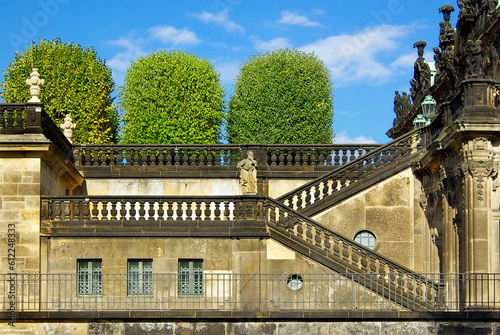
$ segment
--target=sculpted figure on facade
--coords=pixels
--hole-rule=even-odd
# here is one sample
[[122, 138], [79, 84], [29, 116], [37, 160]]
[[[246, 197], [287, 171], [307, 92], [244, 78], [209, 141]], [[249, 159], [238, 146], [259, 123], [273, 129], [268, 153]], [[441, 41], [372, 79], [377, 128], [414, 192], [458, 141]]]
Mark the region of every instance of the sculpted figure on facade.
[[431, 73], [430, 66], [425, 62], [425, 58], [423, 57], [424, 49], [427, 44], [425, 41], [417, 41], [412, 47], [417, 48], [418, 52], [418, 57], [414, 64], [414, 81], [410, 81], [412, 88], [412, 97], [413, 101], [419, 101], [423, 96], [425, 91], [430, 87], [430, 83]]
[[467, 67], [467, 78], [474, 78], [481, 77], [484, 75], [483, 66], [484, 57], [483, 54], [482, 43], [480, 39], [475, 41], [469, 40], [467, 44], [467, 57], [466, 61]]
[[476, 5], [474, 4], [474, 0], [457, 0], [457, 4], [460, 9], [459, 18], [463, 17], [464, 16], [472, 16], [476, 15]]
[[395, 93], [394, 104], [394, 111], [396, 115], [396, 117], [394, 120], [394, 125], [398, 124], [399, 122], [404, 116], [402, 112], [402, 98], [400, 93], [396, 89]]
[[496, 11], [498, 4], [498, 0], [483, 0], [483, 5], [482, 3], [483, 8], [487, 11], [487, 13], [491, 15], [492, 14]]
[[30, 88], [30, 92], [31, 98], [27, 101], [30, 102], [40, 102], [39, 95], [40, 97], [40, 87], [45, 83], [44, 79], [40, 79], [40, 74], [38, 73], [37, 68], [33, 68], [29, 79], [26, 79], [26, 84], [31, 87]]
[[64, 136], [68, 139], [71, 144], [72, 142], [73, 130], [74, 130], [76, 126], [77, 125], [73, 123], [70, 114], [66, 114], [65, 118], [64, 119], [64, 123], [61, 124], [60, 127], [63, 131]]
[[240, 173], [240, 179], [239, 177], [240, 185], [242, 186], [244, 194], [257, 194], [257, 162], [254, 158], [254, 155], [252, 151], [248, 151], [247, 158], [242, 160], [237, 164], [237, 168], [239, 169]]

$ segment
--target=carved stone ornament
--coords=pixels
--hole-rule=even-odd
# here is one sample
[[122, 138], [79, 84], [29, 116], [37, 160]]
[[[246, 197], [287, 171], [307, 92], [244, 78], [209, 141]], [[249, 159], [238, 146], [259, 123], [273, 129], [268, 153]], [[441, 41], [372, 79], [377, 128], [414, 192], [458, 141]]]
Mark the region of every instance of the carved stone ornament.
[[253, 152], [248, 150], [247, 158], [240, 161], [237, 165], [237, 167], [240, 171], [240, 184], [243, 189], [243, 194], [257, 194], [257, 162], [254, 158]]
[[481, 137], [479, 138], [475, 138], [473, 141], [473, 150], [487, 150], [488, 148], [489, 140], [486, 138]]
[[419, 100], [423, 97], [424, 93], [430, 86], [431, 72], [429, 64], [425, 63], [424, 53], [424, 49], [427, 44], [425, 41], [417, 41], [412, 47], [417, 48], [418, 52], [418, 57], [414, 64], [414, 78], [410, 82], [412, 87], [410, 90], [412, 94], [412, 99], [414, 102]]
[[64, 121], [65, 122], [61, 124], [60, 127], [63, 131], [64, 136], [68, 139], [71, 144], [72, 142], [73, 130], [74, 130], [76, 126], [77, 125], [73, 123], [70, 114], [66, 114]]
[[492, 161], [487, 162], [473, 161], [462, 163], [461, 168], [464, 174], [465, 175], [470, 174], [476, 182], [475, 188], [477, 193], [477, 198], [480, 202], [484, 202], [484, 188], [485, 178], [491, 178], [493, 181], [497, 176], [498, 172], [495, 165]]
[[33, 68], [31, 74], [30, 73], [30, 78], [26, 79], [26, 84], [31, 87], [30, 88], [30, 93], [31, 97], [28, 101], [28, 102], [39, 103], [40, 101], [39, 97], [40, 95], [40, 87], [45, 83], [44, 79], [40, 79], [40, 75], [37, 70], [37, 68]]
[[459, 9], [460, 7], [459, 19], [463, 16], [472, 16], [476, 15], [476, 11], [475, 7], [474, 0], [458, 0], [457, 2]]

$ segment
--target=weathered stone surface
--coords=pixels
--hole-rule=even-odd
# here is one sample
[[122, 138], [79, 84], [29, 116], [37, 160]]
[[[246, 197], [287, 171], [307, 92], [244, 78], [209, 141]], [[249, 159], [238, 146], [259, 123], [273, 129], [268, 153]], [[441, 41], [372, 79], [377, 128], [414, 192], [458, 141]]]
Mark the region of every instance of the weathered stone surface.
[[101, 322], [88, 322], [88, 335], [125, 335], [125, 324], [121, 322], [114, 322], [105, 321]]
[[123, 335], [138, 335], [142, 334], [155, 335], [170, 335], [174, 334], [174, 328], [172, 323], [159, 322], [152, 323], [154, 322], [136, 322], [132, 323], [125, 323], [124, 328]]
[[437, 327], [437, 334], [440, 335], [488, 335], [492, 334], [492, 330], [490, 325], [483, 323], [469, 324], [471, 323], [460, 323], [439, 323]]
[[[226, 325], [222, 323], [209, 322], [205, 323], [204, 321], [199, 323], [176, 323], [174, 335], [183, 335], [187, 334], [198, 335], [226, 335]], [[232, 334], [238, 334], [233, 332]], [[232, 332], [227, 332], [230, 334]]]
[[436, 333], [435, 325], [431, 322], [412, 322], [402, 321], [400, 322], [381, 322], [381, 334], [386, 335], [398, 334], [399, 335], [428, 335]]
[[277, 325], [273, 323], [266, 323], [262, 322], [256, 323], [249, 322], [247, 323], [232, 323], [228, 324], [228, 334], [234, 334], [257, 335], [272, 335], [276, 334]]

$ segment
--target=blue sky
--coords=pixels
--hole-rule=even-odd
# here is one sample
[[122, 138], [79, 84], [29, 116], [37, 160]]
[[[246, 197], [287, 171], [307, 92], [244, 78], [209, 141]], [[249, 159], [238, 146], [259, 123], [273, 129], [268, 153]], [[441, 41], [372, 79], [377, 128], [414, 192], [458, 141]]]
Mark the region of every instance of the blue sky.
[[[425, 56], [428, 62], [433, 60], [432, 48], [438, 44], [439, 24], [443, 16], [438, 11], [439, 7], [447, 3], [433, 0], [308, 0], [267, 1], [259, 0], [187, 0], [183, 1], [153, 0], [85, 0], [60, 0], [20, 1], [0, 0], [0, 11], [3, 15], [0, 21], [0, 69], [4, 70], [13, 59], [15, 51], [23, 51], [31, 40], [60, 38], [64, 42], [71, 42], [93, 46], [112, 69], [117, 86], [121, 85], [127, 68], [131, 61], [156, 49], [177, 49], [186, 51], [208, 59], [215, 65], [229, 96], [240, 65], [252, 55], [279, 48], [296, 48], [317, 54], [331, 70], [334, 87], [336, 143], [385, 143], [389, 141], [385, 133], [392, 126], [394, 90], [407, 91], [413, 74], [413, 63], [418, 55], [412, 47], [415, 41], [424, 40], [428, 42]], [[452, 24], [456, 23], [457, 11], [452, 14]], [[454, 0], [448, 2], [458, 9]]]

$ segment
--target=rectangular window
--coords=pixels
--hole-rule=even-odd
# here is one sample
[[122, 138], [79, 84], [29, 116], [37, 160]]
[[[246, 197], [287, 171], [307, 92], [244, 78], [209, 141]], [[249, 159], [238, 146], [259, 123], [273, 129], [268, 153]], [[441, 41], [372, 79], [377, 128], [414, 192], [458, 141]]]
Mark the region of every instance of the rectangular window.
[[179, 282], [179, 296], [203, 296], [203, 260], [179, 260], [178, 264], [179, 272], [178, 278]]
[[152, 267], [152, 260], [128, 260], [128, 295], [152, 295], [153, 288]]
[[87, 259], [83, 260], [77, 260], [77, 278], [78, 294], [83, 295], [102, 295], [102, 260], [98, 259]]

